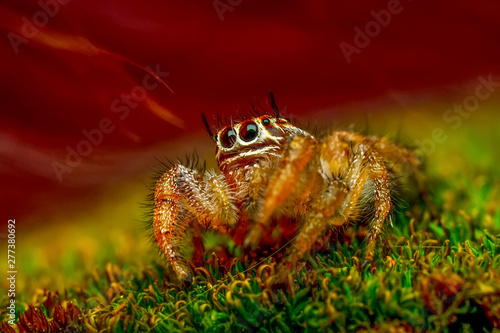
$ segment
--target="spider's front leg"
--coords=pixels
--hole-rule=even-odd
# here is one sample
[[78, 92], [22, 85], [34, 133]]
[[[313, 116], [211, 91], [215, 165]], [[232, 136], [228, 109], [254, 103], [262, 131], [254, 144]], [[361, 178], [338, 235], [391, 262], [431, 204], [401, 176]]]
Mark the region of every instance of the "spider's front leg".
[[302, 172], [311, 159], [317, 147], [317, 142], [313, 137], [306, 135], [297, 135], [288, 144], [276, 169], [271, 176], [267, 185], [265, 193], [261, 199], [259, 207], [252, 218], [254, 224], [245, 238], [244, 245], [256, 248], [263, 232], [270, 224], [272, 215], [283, 202], [293, 192]]
[[154, 210], [153, 225], [155, 240], [158, 246], [165, 256], [179, 278], [186, 280], [190, 279], [191, 273], [183, 253], [181, 241], [190, 221], [195, 217], [203, 227], [225, 225], [235, 226], [237, 219], [237, 211], [232, 193], [223, 176], [207, 172], [202, 177], [197, 171], [186, 168], [180, 164], [166, 171], [157, 181], [154, 196], [155, 206]]

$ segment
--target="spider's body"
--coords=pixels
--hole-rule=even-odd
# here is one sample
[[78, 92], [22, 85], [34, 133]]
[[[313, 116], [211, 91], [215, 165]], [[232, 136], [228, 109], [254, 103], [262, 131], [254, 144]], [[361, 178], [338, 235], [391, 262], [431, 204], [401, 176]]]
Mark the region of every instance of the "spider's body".
[[289, 270], [305, 254], [326, 229], [342, 226], [360, 219], [367, 219], [368, 229], [365, 259], [370, 262], [373, 258], [376, 241], [392, 210], [393, 200], [391, 190], [394, 180], [410, 173], [418, 174], [418, 161], [413, 151], [394, 144], [383, 138], [365, 137], [356, 133], [336, 130], [320, 140], [281, 117], [271, 94], [271, 102], [274, 114], [250, 118], [231, 126], [226, 126], [213, 135], [205, 119], [207, 129], [217, 145], [216, 158], [220, 172], [199, 172], [180, 165], [170, 168], [157, 181], [154, 196], [155, 204], [153, 222], [155, 241], [180, 279], [190, 279], [190, 270], [183, 255], [181, 239], [192, 220], [196, 219], [203, 226], [222, 230], [231, 229], [243, 221], [251, 226], [242, 243], [246, 246], [256, 247], [274, 217], [283, 216], [296, 220], [300, 226], [297, 236], [286, 254], [284, 269]]

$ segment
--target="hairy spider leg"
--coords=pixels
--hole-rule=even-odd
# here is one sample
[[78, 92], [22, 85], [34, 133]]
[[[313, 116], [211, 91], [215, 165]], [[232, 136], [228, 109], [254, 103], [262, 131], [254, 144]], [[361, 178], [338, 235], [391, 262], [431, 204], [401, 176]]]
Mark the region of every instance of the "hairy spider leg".
[[350, 212], [357, 202], [366, 178], [364, 170], [365, 158], [364, 150], [360, 148], [359, 153], [353, 156], [349, 156], [350, 147], [343, 139], [341, 133], [335, 132], [326, 139], [320, 146], [320, 156], [316, 166], [324, 179], [319, 178], [313, 179], [322, 190], [315, 194], [311, 208], [304, 218], [304, 223], [288, 252], [285, 260], [285, 264], [281, 267], [279, 275], [282, 279], [304, 255], [328, 226], [341, 226], [347, 221], [346, 211]]
[[382, 160], [369, 141], [355, 133], [338, 131], [333, 133], [322, 143], [320, 152], [319, 167], [324, 177], [329, 180], [323, 191], [314, 202], [309, 213], [304, 220], [304, 224], [290, 250], [280, 274], [281, 278], [300, 260], [327, 226], [339, 227], [350, 221], [355, 220], [359, 214], [359, 202], [364, 187], [368, 179], [373, 180], [375, 215], [369, 226], [369, 232], [366, 238], [368, 244], [365, 254], [365, 262], [372, 262], [376, 242], [392, 206], [388, 181], [388, 173]]
[[196, 171], [187, 168], [181, 165], [177, 165], [169, 170], [158, 179], [155, 190], [154, 230], [155, 240], [179, 278], [186, 280], [190, 279], [191, 273], [180, 244], [184, 233], [193, 216], [205, 228], [209, 226], [215, 227], [227, 225], [233, 228], [237, 220], [237, 211], [232, 194], [223, 176], [207, 172], [202, 176]]
[[[356, 219], [360, 213], [358, 201], [359, 201], [364, 187], [369, 178], [373, 184], [373, 202], [375, 213], [368, 227], [368, 233], [365, 239], [367, 245], [364, 256], [364, 263], [372, 262], [373, 260], [376, 243], [380, 235], [384, 225], [392, 209], [392, 204], [388, 171], [380, 154], [379, 149], [383, 152], [389, 152], [393, 148], [398, 147], [384, 141], [374, 140], [364, 137], [356, 133], [339, 131], [332, 134], [325, 142], [331, 150], [325, 155], [327, 162], [329, 157], [331, 162], [329, 166], [332, 174], [345, 174], [345, 170], [349, 170], [344, 179], [348, 184], [350, 192], [345, 203], [342, 208], [341, 215], [346, 219], [333, 219], [332, 223], [335, 225], [341, 225], [347, 221], [352, 221]], [[352, 160], [356, 160], [360, 156], [364, 162], [362, 165], [354, 167], [350, 165]]]
[[[372, 262], [377, 240], [381, 232], [385, 222], [391, 211], [392, 205], [388, 171], [380, 154], [377, 148], [385, 148], [378, 141], [374, 141], [352, 132], [336, 132], [331, 135], [328, 140], [332, 149], [330, 156], [335, 157], [343, 156], [340, 160], [334, 160], [330, 165], [330, 169], [333, 174], [342, 174], [344, 170], [349, 170], [344, 180], [349, 184], [350, 193], [341, 213], [345, 217], [344, 221], [352, 221], [356, 219], [360, 213], [358, 201], [359, 201], [364, 187], [369, 178], [373, 184], [373, 202], [375, 213], [368, 226], [369, 230], [365, 240], [367, 244], [364, 257], [364, 263]], [[362, 167], [354, 167], [349, 166], [351, 160], [361, 157], [364, 162]], [[334, 219], [333, 225], [342, 225], [342, 219], [337, 224]]]
[[258, 209], [256, 215], [253, 219], [254, 224], [251, 228], [245, 240], [244, 245], [249, 246], [253, 248], [257, 247], [263, 231], [269, 226], [271, 220], [271, 216], [289, 195], [293, 192], [303, 170], [309, 162], [314, 154], [317, 147], [317, 142], [313, 137], [304, 135], [296, 135], [287, 146], [279, 163], [270, 178], [263, 197], [260, 201], [261, 205]]
[[365, 250], [364, 263], [372, 262], [374, 257], [375, 247], [377, 240], [390, 213], [392, 208], [392, 204], [388, 173], [383, 161], [378, 152], [374, 151], [369, 155], [369, 176], [373, 182], [374, 197], [375, 215], [369, 226], [369, 231], [365, 239], [367, 246]]
[[384, 138], [377, 138], [373, 140], [376, 149], [385, 160], [389, 160], [390, 164], [385, 164], [389, 166], [391, 173], [399, 177], [407, 177], [411, 176], [415, 179], [420, 199], [426, 204], [433, 217], [438, 216], [437, 210], [429, 195], [425, 177], [421, 169], [421, 163], [415, 152], [408, 148], [396, 145]]

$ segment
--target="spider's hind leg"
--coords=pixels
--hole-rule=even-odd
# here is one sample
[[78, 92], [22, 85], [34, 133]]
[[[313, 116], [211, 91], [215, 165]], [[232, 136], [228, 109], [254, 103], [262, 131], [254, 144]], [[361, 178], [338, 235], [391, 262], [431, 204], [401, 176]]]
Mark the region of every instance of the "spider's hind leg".
[[358, 221], [366, 211], [374, 211], [368, 226], [368, 233], [365, 239], [367, 245], [364, 256], [364, 261], [370, 263], [373, 259], [375, 247], [385, 221], [392, 207], [387, 170], [372, 141], [359, 134], [345, 131], [333, 132], [325, 141], [322, 153], [323, 174], [337, 176], [345, 186], [347, 193], [344, 200], [329, 220], [329, 225], [338, 228], [345, 228], [348, 222]]
[[369, 227], [369, 231], [365, 239], [367, 243], [364, 258], [364, 264], [366, 264], [373, 261], [376, 243], [381, 233], [385, 223], [390, 215], [392, 208], [392, 204], [388, 172], [378, 152], [372, 151], [369, 155], [368, 159], [369, 161], [369, 176], [373, 183], [373, 191], [375, 215], [370, 222]]
[[365, 155], [363, 150], [353, 156], [349, 155], [351, 151], [350, 143], [345, 138], [346, 132], [335, 132], [330, 135], [321, 145], [316, 166], [319, 170], [320, 174], [312, 180], [316, 189], [311, 193], [311, 203], [309, 211], [305, 217], [301, 228], [294, 242], [290, 248], [280, 271], [278, 279], [283, 279], [287, 274], [313, 245], [324, 232], [327, 227], [339, 227], [345, 224], [350, 213], [357, 202], [367, 175], [365, 165]]

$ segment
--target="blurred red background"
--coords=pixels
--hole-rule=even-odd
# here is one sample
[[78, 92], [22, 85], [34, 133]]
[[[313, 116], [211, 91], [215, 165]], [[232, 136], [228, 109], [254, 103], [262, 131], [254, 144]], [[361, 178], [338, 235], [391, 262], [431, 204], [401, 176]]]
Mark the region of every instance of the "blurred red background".
[[[355, 26], [364, 30], [367, 23], [375, 20], [372, 11], [379, 12], [395, 5], [394, 1], [364, 1], [334, 3], [326, 0], [265, 2], [228, 0], [197, 2], [154, 0], [72, 0], [48, 1], [4, 0], [0, 5], [0, 29], [4, 39], [0, 46], [1, 95], [0, 136], [1, 212], [3, 221], [8, 217], [22, 218], [59, 209], [67, 205], [75, 207], [107, 186], [144, 172], [163, 142], [173, 150], [188, 138], [202, 135], [203, 128], [199, 113], [228, 113], [256, 102], [265, 104], [268, 92], [273, 90], [279, 104], [290, 113], [303, 116], [312, 111], [333, 108], [340, 111], [345, 106], [369, 100], [380, 100], [397, 105], [403, 103], [400, 96], [421, 96], [422, 92], [431, 92], [443, 96], [453, 93], [454, 84], [475, 79], [479, 75], [500, 74], [500, 5], [493, 0], [476, 2], [402, 0], [386, 26], [371, 32], [374, 36], [347, 61], [339, 45], [344, 42], [355, 46]], [[97, 129], [103, 118], [109, 119], [114, 129], [101, 137], [77, 166], [57, 175], [53, 165], [66, 165], [67, 145], [75, 150], [85, 137], [82, 131]], [[125, 105], [121, 98], [140, 88], [147, 73], [129, 62], [160, 69], [160, 75], [173, 92], [162, 86], [147, 91], [147, 99], [126, 111], [114, 112]]]

